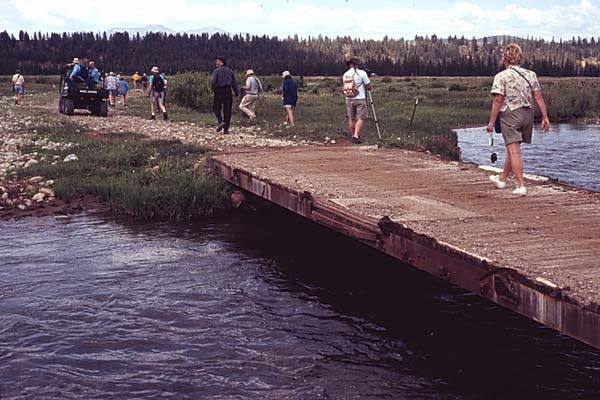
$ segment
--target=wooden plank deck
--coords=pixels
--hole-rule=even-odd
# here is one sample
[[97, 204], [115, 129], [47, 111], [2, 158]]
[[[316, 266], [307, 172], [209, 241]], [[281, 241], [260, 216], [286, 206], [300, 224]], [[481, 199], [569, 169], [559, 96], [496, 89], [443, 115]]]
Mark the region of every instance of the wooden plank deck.
[[[545, 181], [527, 181], [528, 196], [520, 197], [512, 195], [512, 189], [498, 190], [488, 179], [489, 173], [469, 164], [443, 161], [428, 154], [392, 149], [379, 149], [361, 146], [345, 147], [311, 147], [219, 154], [215, 158], [224, 179], [300, 214], [358, 239], [417, 267], [448, 280], [594, 346], [600, 347], [600, 193], [577, 189]], [[381, 225], [384, 215], [393, 221], [391, 237]]]

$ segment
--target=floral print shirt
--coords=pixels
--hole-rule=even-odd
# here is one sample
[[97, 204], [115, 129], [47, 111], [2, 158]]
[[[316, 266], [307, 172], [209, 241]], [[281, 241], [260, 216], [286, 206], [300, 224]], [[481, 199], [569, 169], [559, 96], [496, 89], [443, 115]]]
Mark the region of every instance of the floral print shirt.
[[508, 110], [512, 111], [518, 108], [527, 107], [532, 107], [533, 100], [533, 96], [532, 92], [541, 90], [541, 88], [536, 73], [521, 67], [514, 65], [495, 75], [491, 91], [492, 94], [499, 94], [504, 96], [504, 100], [499, 112]]

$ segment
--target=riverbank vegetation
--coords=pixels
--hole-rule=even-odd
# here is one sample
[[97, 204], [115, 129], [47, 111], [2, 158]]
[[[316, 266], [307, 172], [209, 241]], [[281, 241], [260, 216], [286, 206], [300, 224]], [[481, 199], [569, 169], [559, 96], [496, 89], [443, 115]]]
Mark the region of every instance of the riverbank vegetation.
[[[68, 149], [56, 150], [39, 150], [40, 155], [46, 160], [18, 172], [21, 177], [43, 176], [55, 182], [54, 190], [57, 197], [67, 202], [81, 196], [92, 195], [106, 202], [115, 213], [142, 219], [158, 218], [163, 219], [182, 220], [214, 214], [229, 207], [228, 188], [212, 171], [208, 157], [208, 149], [181, 143], [177, 140], [149, 140], [138, 134], [128, 133], [86, 134], [85, 129], [67, 121], [52, 127], [33, 127], [38, 135], [55, 142], [71, 143]], [[62, 162], [70, 154], [76, 154], [78, 161]]]

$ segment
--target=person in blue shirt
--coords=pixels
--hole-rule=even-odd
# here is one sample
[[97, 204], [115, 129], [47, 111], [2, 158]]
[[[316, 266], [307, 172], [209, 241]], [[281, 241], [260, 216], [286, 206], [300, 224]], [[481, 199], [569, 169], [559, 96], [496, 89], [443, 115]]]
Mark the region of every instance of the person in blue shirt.
[[97, 86], [100, 82], [100, 72], [96, 66], [94, 61], [90, 61], [88, 64], [88, 87], [92, 88], [96, 88]]
[[85, 82], [85, 81], [82, 76], [82, 69], [80, 63], [79, 58], [74, 58], [71, 65], [72, 65], [71, 71], [68, 77], [68, 82], [67, 82], [70, 89], [76, 88], [78, 83]]
[[290, 72], [286, 70], [281, 74], [284, 79], [283, 84], [283, 106], [286, 110], [286, 121], [285, 119], [286, 128], [294, 127], [294, 113], [293, 111], [297, 104], [298, 98], [297, 84], [292, 77]]
[[123, 76], [120, 77], [118, 88], [118, 95], [121, 96], [122, 102], [123, 107], [127, 108], [127, 95], [129, 88], [128, 84], [125, 80]]
[[158, 108], [162, 111], [163, 115], [163, 120], [168, 120], [168, 116], [164, 102], [165, 98], [166, 88], [166, 79], [160, 74], [157, 66], [154, 66], [151, 70], [151, 74], [149, 78], [149, 87], [147, 92], [147, 96], [151, 99], [151, 115], [150, 119], [154, 120], [156, 117], [156, 105], [158, 105]]

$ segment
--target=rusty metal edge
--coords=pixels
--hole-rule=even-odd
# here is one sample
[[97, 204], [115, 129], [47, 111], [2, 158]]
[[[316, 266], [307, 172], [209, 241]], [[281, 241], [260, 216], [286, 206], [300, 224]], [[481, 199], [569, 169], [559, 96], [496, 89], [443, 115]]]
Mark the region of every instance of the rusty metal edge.
[[355, 213], [325, 199], [315, 199], [309, 192], [300, 192], [260, 177], [242, 169], [232, 167], [218, 159], [213, 158], [218, 174], [227, 181], [247, 191], [318, 223], [362, 242], [401, 261], [481, 296], [600, 350], [600, 306], [585, 306], [570, 298], [559, 289], [547, 286], [534, 281], [513, 269], [495, 265], [488, 260], [432, 238], [418, 233], [403, 225], [384, 218], [379, 221]]

